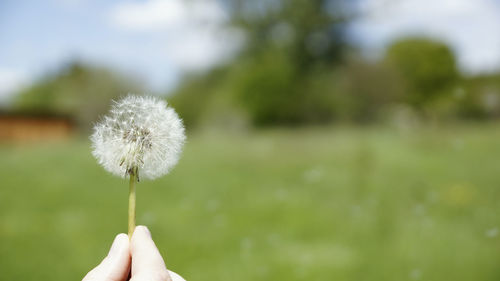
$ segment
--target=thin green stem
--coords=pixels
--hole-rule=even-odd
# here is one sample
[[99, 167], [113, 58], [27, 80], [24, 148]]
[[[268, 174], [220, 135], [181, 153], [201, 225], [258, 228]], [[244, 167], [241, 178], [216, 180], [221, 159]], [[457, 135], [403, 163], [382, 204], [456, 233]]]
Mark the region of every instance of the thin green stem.
[[129, 190], [129, 198], [128, 219], [128, 233], [130, 240], [131, 238], [135, 228], [136, 215], [135, 214], [136, 204], [136, 200], [135, 179], [135, 174], [130, 172], [129, 177], [130, 175]]

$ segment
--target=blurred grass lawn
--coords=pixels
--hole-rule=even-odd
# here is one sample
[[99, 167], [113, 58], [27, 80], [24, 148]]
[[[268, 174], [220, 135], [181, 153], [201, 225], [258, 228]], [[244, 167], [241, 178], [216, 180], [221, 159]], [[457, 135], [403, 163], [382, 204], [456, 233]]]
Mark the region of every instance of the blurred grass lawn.
[[[180, 163], [169, 176], [157, 181], [142, 181], [138, 187], [138, 223], [148, 225], [170, 268], [182, 274], [188, 281], [201, 280], [237, 281], [254, 280], [395, 280], [500, 280], [500, 125], [486, 125], [420, 130], [407, 134], [387, 129], [359, 129], [337, 128], [298, 131], [272, 130], [243, 135], [198, 134], [190, 136]], [[83, 140], [62, 144], [28, 145], [0, 145], [0, 280], [79, 280], [104, 257], [115, 235], [127, 231], [127, 182], [107, 174], [91, 157], [88, 141]]]

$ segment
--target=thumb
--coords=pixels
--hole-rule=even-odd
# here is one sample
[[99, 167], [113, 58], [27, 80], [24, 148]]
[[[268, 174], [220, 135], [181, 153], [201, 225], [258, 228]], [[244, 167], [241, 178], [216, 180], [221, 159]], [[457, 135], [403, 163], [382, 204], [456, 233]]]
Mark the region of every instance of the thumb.
[[83, 281], [120, 281], [127, 280], [128, 275], [130, 271], [130, 258], [129, 239], [127, 235], [122, 233], [117, 235], [114, 241], [108, 254], [100, 264], [92, 270], [84, 277]]
[[146, 280], [151, 281], [186, 281], [181, 277], [173, 272], [168, 271], [162, 258], [155, 244], [147, 227], [143, 226], [137, 226], [132, 236], [131, 243], [132, 267], [131, 281], [142, 281]]

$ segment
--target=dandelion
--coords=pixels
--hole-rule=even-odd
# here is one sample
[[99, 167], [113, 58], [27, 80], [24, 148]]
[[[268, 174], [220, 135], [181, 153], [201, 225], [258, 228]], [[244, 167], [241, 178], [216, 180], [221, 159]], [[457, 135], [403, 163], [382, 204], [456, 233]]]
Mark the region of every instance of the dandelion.
[[102, 119], [94, 128], [94, 132], [91, 137], [93, 151], [92, 152], [97, 161], [108, 171], [113, 174], [124, 178], [129, 177], [129, 235], [131, 236], [135, 227], [135, 182], [142, 178], [149, 179], [155, 179], [166, 174], [177, 164], [185, 139], [184, 128], [182, 122], [174, 110], [167, 106], [166, 102], [153, 97], [143, 97], [130, 95], [114, 103], [109, 114]]

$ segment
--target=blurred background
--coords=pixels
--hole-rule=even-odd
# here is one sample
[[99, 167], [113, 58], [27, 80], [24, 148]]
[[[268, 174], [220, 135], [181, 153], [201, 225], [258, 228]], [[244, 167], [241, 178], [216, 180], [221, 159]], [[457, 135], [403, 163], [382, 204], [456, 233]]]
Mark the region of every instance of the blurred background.
[[106, 255], [115, 234], [127, 231], [127, 182], [106, 173], [92, 157], [88, 137], [95, 122], [109, 109], [111, 100], [130, 93], [155, 95], [166, 99], [183, 118], [189, 136], [182, 159], [171, 174], [159, 180], [139, 183], [137, 223], [149, 226], [169, 268], [192, 280], [500, 280], [500, 31], [500, 0], [167, 0], [121, 1], [71, 0], [25, 1], [1, 0], [0, 5], [0, 271], [2, 280], [79, 280]]

